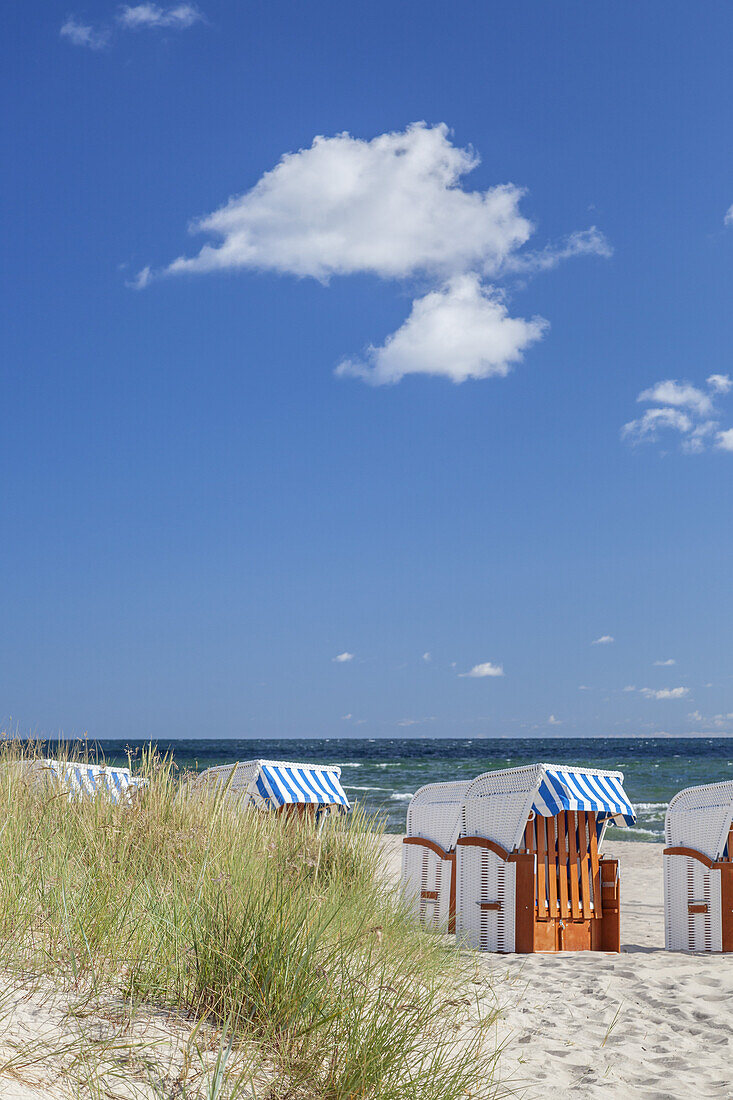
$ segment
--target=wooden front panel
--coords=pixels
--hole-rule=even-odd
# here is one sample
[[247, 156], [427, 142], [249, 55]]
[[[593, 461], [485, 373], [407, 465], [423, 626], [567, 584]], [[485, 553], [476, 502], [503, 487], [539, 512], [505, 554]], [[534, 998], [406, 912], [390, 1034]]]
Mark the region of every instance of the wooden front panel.
[[590, 920], [564, 922], [564, 928], [560, 929], [560, 950], [571, 951], [584, 951], [591, 950], [591, 927], [594, 922]]
[[[598, 851], [595, 813], [568, 810], [551, 818], [535, 817], [527, 823], [521, 847], [511, 858], [517, 865], [516, 951], [594, 950], [620, 950], [618, 861], [601, 861]], [[520, 891], [529, 892], [530, 867], [532, 871], [532, 927], [527, 923], [526, 904]], [[733, 905], [731, 906], [731, 936], [733, 940]], [[733, 901], [733, 864], [731, 887]]]

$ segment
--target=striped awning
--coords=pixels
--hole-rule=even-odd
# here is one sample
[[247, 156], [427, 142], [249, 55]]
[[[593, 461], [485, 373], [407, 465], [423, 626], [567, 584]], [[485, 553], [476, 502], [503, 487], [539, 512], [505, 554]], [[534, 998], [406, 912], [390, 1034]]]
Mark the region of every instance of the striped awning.
[[131, 775], [129, 769], [109, 767], [48, 759], [42, 763], [67, 790], [70, 798], [93, 798], [100, 791], [112, 802], [117, 803], [129, 801], [133, 793], [139, 788], [147, 785], [147, 781]]
[[339, 805], [349, 810], [350, 805], [347, 797], [340, 783], [340, 768], [305, 764], [291, 764], [268, 762], [262, 762], [255, 783], [258, 794], [267, 804], [279, 806], [290, 804]]
[[564, 810], [592, 811], [596, 813], [599, 821], [611, 820], [620, 825], [632, 826], [636, 820], [635, 812], [622, 787], [622, 777], [617, 773], [606, 773], [599, 771], [582, 771], [578, 769], [561, 769], [545, 766], [532, 807], [537, 814], [547, 817], [554, 816]]

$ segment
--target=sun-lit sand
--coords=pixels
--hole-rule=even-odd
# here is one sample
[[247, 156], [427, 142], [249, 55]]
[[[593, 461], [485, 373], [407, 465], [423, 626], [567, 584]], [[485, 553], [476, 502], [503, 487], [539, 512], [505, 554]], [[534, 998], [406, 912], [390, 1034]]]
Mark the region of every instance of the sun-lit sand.
[[[496, 1036], [505, 1047], [498, 1069], [503, 1084], [525, 1100], [558, 1097], [664, 1100], [707, 1100], [733, 1096], [733, 956], [675, 954], [664, 950], [662, 845], [609, 840], [604, 853], [620, 858], [622, 879], [621, 955], [594, 953], [518, 956], [480, 955], [487, 982], [487, 995], [502, 1008]], [[387, 838], [391, 876], [399, 874], [400, 838]]]
[[[496, 1027], [497, 1041], [505, 1046], [498, 1069], [505, 1096], [514, 1095], [528, 1100], [555, 1097], [673, 1100], [708, 1100], [733, 1097], [733, 956], [672, 954], [664, 951], [661, 845], [609, 841], [605, 852], [620, 858], [622, 869], [622, 951], [620, 955], [592, 953], [522, 956], [479, 955], [479, 975], [485, 975], [485, 991], [477, 987], [487, 1005], [498, 1005], [502, 1013]], [[0, 1034], [0, 1064], [21, 1044], [34, 1043], [39, 1063], [22, 1067], [16, 1078], [0, 1072], [0, 1100], [28, 1100], [67, 1095], [58, 1076], [64, 1058], [52, 1056], [73, 1035], [90, 1035], [115, 1034], [115, 1021], [98, 1017], [76, 1020], [64, 1016], [64, 1001], [9, 987], [3, 992]], [[151, 1042], [166, 1079], [173, 1079], [187, 1029], [164, 1017], [153, 1015], [136, 1025], [139, 1039]], [[388, 879], [398, 881], [401, 837], [387, 837]], [[132, 1095], [119, 1078], [108, 1083], [110, 1096]], [[156, 1095], [141, 1088], [137, 1095]]]

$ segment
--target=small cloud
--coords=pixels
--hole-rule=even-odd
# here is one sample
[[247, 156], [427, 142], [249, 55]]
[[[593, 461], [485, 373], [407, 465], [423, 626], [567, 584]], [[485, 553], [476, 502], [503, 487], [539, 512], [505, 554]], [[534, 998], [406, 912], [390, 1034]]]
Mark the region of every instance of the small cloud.
[[708, 386], [717, 393], [725, 394], [729, 392], [733, 386], [733, 381], [728, 374], [713, 374], [706, 379]]
[[117, 17], [118, 23], [126, 29], [161, 28], [185, 29], [204, 19], [203, 14], [191, 3], [182, 3], [165, 9], [154, 3], [142, 3], [137, 5], [124, 5]]
[[395, 723], [400, 727], [409, 727], [426, 723], [431, 722], [436, 720], [435, 716], [428, 716], [430, 717], [418, 718], [404, 718]]
[[583, 685], [579, 685], [578, 690], [581, 691], [588, 691], [592, 690], [589, 686]]
[[347, 721], [351, 720], [353, 716], [351, 715], [353, 714], [349, 713], [342, 716], [342, 720]]
[[152, 278], [152, 272], [150, 267], [146, 266], [131, 279], [126, 281], [125, 285], [129, 288], [137, 290], [141, 290], [148, 286]]
[[610, 644], [614, 642], [614, 637], [610, 635], [602, 635], [590, 643], [593, 645], [603, 645]]
[[699, 710], [695, 710], [695, 711], [688, 713], [688, 718], [694, 721], [698, 722], [702, 722], [705, 720]]
[[622, 690], [627, 693], [636, 691], [636, 687], [633, 685], [626, 685]]
[[553, 715], [555, 714], [551, 714], [548, 719], [548, 724], [552, 726], [559, 726], [563, 723]]
[[[118, 28], [122, 30], [138, 30], [148, 28], [168, 28], [182, 30], [192, 26], [196, 23], [205, 21], [202, 12], [192, 3], [181, 3], [165, 8], [153, 3], [142, 3], [135, 5], [125, 5], [119, 10], [115, 21]], [[99, 50], [108, 45], [112, 37], [113, 29], [112, 25], [93, 27], [70, 14], [60, 29], [60, 35], [75, 45]], [[147, 285], [150, 278], [150, 269], [146, 267], [130, 285], [139, 289]]]
[[490, 662], [485, 662], [474, 666], [470, 671], [459, 674], [459, 678], [473, 678], [500, 677], [504, 676], [503, 665], [494, 665]]
[[658, 660], [654, 662], [654, 667], [667, 667], [674, 666], [676, 663], [675, 659], [670, 658], [665, 660]]
[[60, 36], [75, 45], [97, 50], [103, 49], [109, 43], [110, 33], [107, 29], [97, 29], [90, 25], [81, 22], [73, 16], [69, 16], [60, 29]]
[[731, 205], [727, 211], [724, 217], [724, 222], [725, 226], [733, 226], [733, 205]]
[[644, 688], [640, 689], [641, 693], [646, 699], [664, 700], [681, 699], [686, 697], [689, 693], [689, 688], [683, 687], [675, 687], [677, 688], [655, 690], [648, 688]]
[[354, 658], [354, 654], [347, 651], [345, 651], [331, 659], [336, 663], [344, 663], [352, 661]]
[[720, 430], [720, 413], [713, 398], [727, 395], [733, 387], [733, 382], [728, 374], [712, 374], [706, 378], [707, 391], [686, 381], [664, 380], [641, 392], [637, 398], [637, 402], [655, 402], [657, 407], [647, 409], [642, 416], [625, 424], [620, 435], [634, 444], [658, 441], [661, 431], [678, 432], [682, 453], [699, 454], [711, 445], [721, 450], [733, 451], [733, 429]]
[[427, 650], [422, 656], [422, 660], [427, 663], [430, 663], [432, 659], [431, 653]]

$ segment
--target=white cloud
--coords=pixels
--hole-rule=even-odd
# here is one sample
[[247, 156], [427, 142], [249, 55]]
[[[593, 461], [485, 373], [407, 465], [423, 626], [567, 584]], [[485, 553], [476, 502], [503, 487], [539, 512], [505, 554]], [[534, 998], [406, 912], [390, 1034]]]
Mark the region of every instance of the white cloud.
[[[126, 5], [121, 8], [116, 17], [116, 25], [123, 30], [136, 30], [148, 28], [169, 28], [182, 30], [204, 20], [204, 16], [193, 3], [180, 3], [164, 9], [155, 3], [142, 3], [135, 5]], [[60, 35], [74, 44], [97, 50], [107, 45], [112, 37], [112, 28], [104, 25], [97, 27], [81, 22], [74, 16], [69, 16], [60, 29]], [[149, 269], [144, 269], [129, 285], [139, 289], [145, 286], [150, 279], [151, 273]]]
[[670, 658], [665, 660], [658, 660], [654, 662], [654, 666], [659, 667], [667, 667], [675, 665], [676, 663], [675, 659]]
[[633, 444], [658, 441], [661, 432], [668, 430], [677, 432], [681, 436], [680, 445], [683, 452], [691, 454], [703, 452], [709, 444], [723, 450], [733, 450], [733, 430], [720, 431], [719, 412], [714, 403], [713, 397], [725, 395], [733, 388], [733, 382], [728, 375], [714, 374], [707, 377], [708, 392], [687, 382], [664, 380], [641, 392], [637, 398], [639, 402], [657, 402], [658, 406], [647, 410], [641, 417], [628, 422], [621, 428], [621, 435]]
[[724, 224], [727, 226], [733, 226], [733, 205], [731, 205], [727, 211], [724, 218]]
[[480, 163], [473, 150], [454, 147], [444, 124], [431, 127], [417, 122], [402, 132], [382, 134], [369, 141], [343, 133], [330, 138], [317, 136], [310, 147], [287, 155], [251, 189], [193, 224], [192, 231], [209, 233], [221, 241], [217, 245], [205, 244], [195, 257], [177, 259], [167, 269], [170, 273], [241, 268], [267, 269], [326, 281], [332, 276], [369, 272], [385, 278], [403, 278], [417, 274], [429, 274], [444, 279], [469, 270], [494, 275], [509, 256], [529, 239], [533, 226], [518, 210], [523, 191], [510, 183], [481, 191], [465, 191], [460, 185], [462, 178]]
[[90, 25], [81, 22], [73, 16], [69, 16], [60, 29], [60, 35], [75, 45], [97, 50], [104, 48], [108, 43], [111, 33], [105, 29], [97, 29]]
[[460, 678], [473, 678], [500, 677], [504, 676], [503, 665], [495, 665], [490, 662], [485, 662], [474, 666], [467, 672], [458, 674]]
[[342, 716], [342, 720], [348, 721], [352, 719], [353, 715], [350, 713], [348, 713]]
[[553, 715], [555, 714], [550, 714], [548, 720], [548, 724], [552, 726], [557, 726], [562, 725], [562, 722]]
[[636, 687], [633, 685], [626, 685], [622, 690], [627, 693], [636, 691]]
[[486, 282], [516, 273], [546, 270], [571, 257], [590, 254], [609, 256], [611, 246], [594, 226], [535, 253], [520, 252], [535, 228], [519, 210], [522, 188], [504, 183], [481, 191], [464, 188], [464, 178], [480, 163], [474, 150], [453, 145], [447, 125], [417, 122], [400, 132], [384, 133], [368, 141], [343, 133], [331, 137], [317, 136], [310, 147], [286, 155], [251, 188], [192, 224], [191, 231], [210, 236], [194, 256], [180, 256], [157, 274], [146, 266], [131, 285], [142, 289], [157, 275], [249, 269], [312, 277], [326, 283], [334, 276], [368, 274], [387, 279], [403, 280], [418, 277], [429, 284], [403, 325], [380, 345], [368, 347], [362, 359], [345, 358], [336, 371], [375, 384], [395, 382], [409, 374], [438, 375], [456, 381], [506, 375], [531, 344], [542, 338], [548, 327], [543, 318], [512, 318], [500, 289]]
[[424, 653], [423, 652], [422, 659], [424, 662], [428, 663], [432, 661], [432, 657], [430, 652], [428, 651]]
[[504, 270], [518, 273], [551, 270], [564, 260], [583, 255], [598, 255], [608, 259], [613, 253], [613, 249], [602, 232], [594, 226], [586, 230], [573, 233], [564, 241], [557, 244], [550, 244], [540, 251], [514, 254], [505, 261]]
[[614, 637], [610, 635], [602, 635], [590, 643], [593, 645], [603, 645], [610, 644], [614, 642]]
[[589, 686], [583, 685], [579, 685], [578, 690], [581, 691], [588, 691], [592, 690]]
[[426, 374], [445, 377], [456, 383], [495, 376], [506, 376], [514, 363], [520, 361], [526, 349], [542, 337], [548, 326], [542, 318], [524, 319], [510, 317], [500, 296], [490, 288], [482, 287], [478, 275], [458, 276], [440, 290], [433, 291], [413, 302], [411, 314], [399, 330], [387, 338], [384, 346], [368, 348], [364, 362], [345, 360], [335, 369], [338, 375], [359, 377], [374, 385], [396, 383], [409, 374]]
[[672, 380], [666, 380], [658, 383], [639, 394], [637, 402], [647, 402], [680, 408], [688, 408], [700, 415], [708, 415], [712, 410], [712, 402], [709, 396], [699, 389], [691, 384]]
[[119, 13], [117, 18], [120, 25], [127, 29], [153, 28], [158, 27], [180, 29], [185, 29], [203, 20], [203, 14], [191, 3], [182, 3], [165, 9], [154, 3], [143, 3], [136, 5], [125, 5]]
[[345, 651], [332, 658], [332, 661], [338, 663], [345, 663], [353, 660], [355, 655], [347, 651]]
[[641, 688], [640, 691], [647, 699], [663, 700], [678, 699], [685, 698], [689, 693], [689, 688], [683, 687], [675, 687], [677, 688], [655, 690], [648, 688]]

